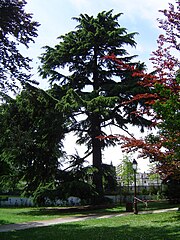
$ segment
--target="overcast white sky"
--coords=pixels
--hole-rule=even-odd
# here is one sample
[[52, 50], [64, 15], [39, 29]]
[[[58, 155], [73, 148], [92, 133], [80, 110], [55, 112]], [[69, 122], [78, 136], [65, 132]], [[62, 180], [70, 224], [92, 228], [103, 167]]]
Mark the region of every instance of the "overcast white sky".
[[[104, 11], [114, 10], [114, 14], [123, 13], [123, 14], [119, 19], [120, 26], [127, 28], [128, 32], [137, 32], [140, 34], [136, 36], [137, 48], [129, 50], [130, 54], [134, 54], [139, 55], [138, 59], [145, 62], [149, 69], [151, 70], [152, 66], [149, 60], [151, 52], [157, 49], [156, 42], [157, 38], [160, 32], [156, 18], [164, 16], [157, 11], [169, 8], [168, 7], [168, 3], [174, 3], [176, 0], [101, 0], [27, 0], [26, 11], [33, 14], [33, 19], [41, 24], [38, 30], [38, 36], [35, 40], [35, 44], [31, 44], [29, 49], [26, 52], [30, 58], [33, 58], [33, 63], [34, 71], [33, 69], [34, 76], [40, 83], [40, 88], [47, 88], [48, 84], [46, 80], [41, 80], [37, 73], [37, 67], [39, 64], [38, 57], [43, 51], [42, 47], [46, 45], [53, 46], [58, 43], [57, 37], [73, 30], [77, 24], [76, 20], [72, 20], [72, 17], [78, 17], [81, 13], [95, 16], [100, 12]], [[122, 154], [119, 146], [104, 152], [104, 162], [109, 163], [112, 161], [114, 165], [119, 164]], [[71, 155], [74, 151], [75, 147], [73, 137], [71, 136], [67, 140], [66, 148]], [[143, 160], [137, 162], [142, 171], [147, 170], [147, 161]], [[134, 134], [139, 135], [138, 131]]]

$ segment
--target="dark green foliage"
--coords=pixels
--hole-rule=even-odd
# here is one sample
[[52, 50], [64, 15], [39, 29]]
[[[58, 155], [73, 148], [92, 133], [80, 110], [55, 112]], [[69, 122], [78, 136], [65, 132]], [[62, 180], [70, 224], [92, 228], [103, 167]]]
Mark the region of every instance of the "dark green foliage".
[[[107, 135], [102, 128], [115, 125], [122, 129], [127, 130], [127, 124], [139, 125], [142, 129], [151, 123], [147, 120], [132, 113], [138, 107], [138, 102], [134, 103], [124, 104], [124, 101], [128, 101], [137, 93], [144, 91], [144, 88], [140, 87], [137, 83], [140, 79], [132, 76], [132, 70], [129, 68], [128, 70], [117, 68], [117, 63], [103, 58], [107, 55], [115, 54], [117, 58], [125, 63], [129, 63], [131, 67], [135, 66], [139, 69], [143, 69], [145, 64], [137, 63], [130, 63], [135, 56], [129, 56], [125, 48], [126, 44], [135, 48], [136, 44], [134, 38], [137, 33], [127, 33], [126, 29], [120, 26], [118, 19], [121, 14], [113, 15], [112, 11], [99, 13], [96, 18], [86, 14], [74, 19], [78, 21], [79, 25], [77, 25], [76, 30], [68, 33], [66, 35], [59, 37], [60, 41], [54, 48], [46, 46], [45, 52], [41, 57], [42, 65], [40, 69], [40, 73], [43, 78], [48, 78], [52, 86], [52, 93], [54, 89], [59, 102], [56, 106], [67, 115], [69, 119], [69, 131], [74, 131], [78, 137], [77, 143], [82, 144], [86, 144], [87, 148], [86, 154], [92, 153], [93, 165], [97, 170], [93, 175], [93, 182], [96, 187], [97, 193], [101, 196], [103, 195], [102, 170], [102, 151], [106, 146], [115, 145], [115, 141], [111, 139], [107, 139], [100, 141], [96, 138], [101, 135]], [[64, 96], [58, 97], [57, 91], [63, 92]], [[67, 71], [66, 76], [62, 71], [65, 66]], [[55, 82], [60, 86], [54, 85]]]
[[96, 194], [95, 190], [92, 184], [92, 178], [93, 172], [96, 170], [89, 166], [84, 167], [84, 162], [85, 160], [78, 155], [78, 153], [75, 154], [71, 156], [70, 157], [69, 165], [66, 169], [62, 170], [59, 170], [56, 177], [57, 179], [57, 187], [54, 193], [56, 197], [60, 198], [61, 199], [66, 199], [71, 196], [79, 197], [81, 200], [89, 203], [92, 196]]
[[[47, 92], [37, 89], [28, 85], [26, 89], [14, 99], [9, 100], [9, 102], [1, 105], [0, 119], [1, 129], [1, 136], [0, 140], [1, 144], [0, 153], [0, 162], [3, 167], [1, 174], [1, 183], [4, 188], [7, 189], [13, 188], [17, 183], [22, 182], [23, 189], [26, 194], [31, 194], [39, 188], [39, 186], [46, 188], [46, 185], [54, 185], [58, 167], [60, 166], [59, 158], [63, 155], [62, 146], [62, 140], [64, 136], [64, 126], [65, 122], [62, 113], [55, 108], [56, 100], [49, 96]], [[6, 185], [8, 182], [9, 186]]]
[[30, 70], [29, 63], [31, 60], [27, 57], [23, 56], [18, 49], [18, 45], [20, 44], [28, 47], [29, 43], [34, 41], [34, 37], [37, 37], [37, 27], [40, 25], [36, 22], [32, 21], [32, 14], [27, 14], [24, 9], [26, 2], [25, 0], [0, 0], [0, 54], [1, 58], [0, 63], [0, 87], [1, 91], [5, 91], [8, 89], [15, 90], [17, 87], [17, 79], [22, 84], [25, 82], [30, 81], [30, 75], [27, 70]]
[[103, 180], [103, 182], [104, 190], [106, 194], [110, 194], [114, 193], [117, 189], [116, 172], [115, 167], [113, 165], [103, 164], [102, 164]]
[[174, 176], [170, 177], [165, 180], [167, 181], [164, 181], [166, 187], [164, 191], [164, 195], [166, 196], [170, 203], [180, 203], [180, 179], [179, 181], [180, 176], [176, 177], [177, 179], [174, 178]]

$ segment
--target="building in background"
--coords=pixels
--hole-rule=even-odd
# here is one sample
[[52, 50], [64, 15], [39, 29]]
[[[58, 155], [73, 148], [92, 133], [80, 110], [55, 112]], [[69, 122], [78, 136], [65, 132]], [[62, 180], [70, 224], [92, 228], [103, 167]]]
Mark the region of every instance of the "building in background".
[[[136, 177], [137, 185], [140, 186], [158, 186], [162, 184], [162, 180], [160, 178], [159, 174], [152, 173], [148, 173], [144, 172], [145, 173], [137, 173]], [[120, 169], [121, 165], [117, 165], [119, 166], [116, 166], [116, 176], [118, 185], [124, 186], [126, 185], [125, 182], [123, 182], [121, 178], [121, 174]], [[131, 186], [135, 185], [134, 184], [133, 180], [131, 180], [130, 183]], [[127, 175], [133, 173], [128, 173], [127, 171]], [[133, 179], [133, 178], [134, 177], [130, 178]], [[128, 175], [127, 178], [129, 177]]]

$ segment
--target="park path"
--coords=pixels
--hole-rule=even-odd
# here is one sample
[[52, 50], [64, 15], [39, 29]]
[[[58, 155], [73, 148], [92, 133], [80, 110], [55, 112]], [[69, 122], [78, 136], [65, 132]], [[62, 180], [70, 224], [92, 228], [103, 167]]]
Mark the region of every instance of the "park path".
[[[0, 225], [0, 232], [7, 232], [11, 231], [27, 229], [41, 227], [49, 226], [59, 224], [73, 222], [88, 220], [95, 218], [98, 219], [115, 217], [119, 217], [134, 214], [131, 212], [125, 212], [127, 213], [111, 214], [106, 215], [94, 214], [88, 214], [84, 216], [76, 217], [77, 216], [61, 218], [57, 218], [49, 220], [37, 221], [29, 222], [14, 224]], [[165, 212], [172, 211], [178, 211], [178, 208], [171, 208], [169, 209], [165, 209], [150, 211], [144, 211], [137, 213], [140, 214], [148, 214]]]

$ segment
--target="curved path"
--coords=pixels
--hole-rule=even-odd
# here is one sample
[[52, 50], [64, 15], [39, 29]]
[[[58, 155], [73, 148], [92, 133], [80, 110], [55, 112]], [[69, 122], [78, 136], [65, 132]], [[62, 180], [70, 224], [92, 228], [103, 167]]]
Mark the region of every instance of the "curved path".
[[[131, 215], [134, 213], [125, 212], [127, 213], [113, 214], [104, 215], [96, 214], [88, 214], [84, 216], [78, 217], [74, 216], [72, 217], [62, 218], [58, 218], [50, 220], [36, 221], [32, 222], [28, 222], [16, 224], [14, 224], [0, 225], [0, 232], [6, 232], [10, 231], [27, 229], [32, 228], [42, 227], [59, 224], [79, 221], [87, 220], [95, 218], [98, 219], [115, 217], [119, 217], [128, 215], [132, 214]], [[164, 212], [173, 211], [178, 211], [178, 208], [171, 208], [169, 209], [165, 209], [150, 211], [144, 211], [138, 213], [140, 214], [148, 214]]]

